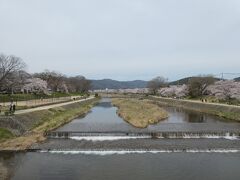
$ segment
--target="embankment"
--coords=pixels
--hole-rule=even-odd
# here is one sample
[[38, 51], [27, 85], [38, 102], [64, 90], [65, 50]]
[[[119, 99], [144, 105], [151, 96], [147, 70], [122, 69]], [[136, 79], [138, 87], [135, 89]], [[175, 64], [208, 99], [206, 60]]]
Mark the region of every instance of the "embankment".
[[0, 117], [0, 127], [7, 129], [13, 133], [17, 137], [6, 141], [0, 144], [0, 150], [24, 150], [31, 146], [33, 143], [40, 142], [45, 140], [44, 134], [49, 131], [53, 130], [69, 122], [75, 118], [81, 116], [85, 115], [89, 111], [90, 111], [94, 104], [97, 103], [98, 99], [90, 99], [83, 102], [78, 102], [71, 104], [55, 108], [38, 111], [6, 117]]
[[236, 106], [209, 103], [196, 102], [187, 100], [174, 99], [168, 98], [159, 97], [149, 96], [148, 99], [152, 100], [156, 103], [160, 105], [174, 106], [196, 111], [210, 114], [215, 115], [231, 120], [240, 121], [240, 107]]

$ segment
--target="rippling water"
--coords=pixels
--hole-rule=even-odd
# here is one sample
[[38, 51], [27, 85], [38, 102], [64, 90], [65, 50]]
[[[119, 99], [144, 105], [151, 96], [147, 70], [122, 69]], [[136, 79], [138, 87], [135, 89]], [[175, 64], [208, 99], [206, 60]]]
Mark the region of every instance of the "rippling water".
[[236, 180], [240, 178], [240, 173], [239, 169], [240, 165], [240, 153], [196, 153], [167, 153], [153, 154], [149, 153], [139, 154], [129, 154], [101, 156], [97, 155], [69, 154], [34, 153], [28, 153], [26, 154], [18, 154], [8, 158], [8, 166], [12, 166], [13, 171], [10, 170], [8, 177], [17, 180], [31, 180], [35, 179], [52, 180], [78, 180], [82, 179], [93, 180], [120, 180], [124, 179], [151, 180], [161, 179], [168, 180], [201, 180], [205, 179], [218, 180]]

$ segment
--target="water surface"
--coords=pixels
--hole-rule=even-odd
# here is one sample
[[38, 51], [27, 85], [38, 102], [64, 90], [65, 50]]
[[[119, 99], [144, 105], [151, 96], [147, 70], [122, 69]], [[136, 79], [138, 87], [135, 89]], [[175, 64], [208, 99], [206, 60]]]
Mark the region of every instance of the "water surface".
[[[87, 155], [76, 154], [74, 155], [69, 155], [45, 153], [29, 153], [25, 154], [20, 154], [12, 155], [8, 160], [9, 173], [8, 176], [15, 180], [30, 180], [34, 179], [51, 180], [78, 180], [82, 179], [87, 180], [113, 180], [111, 179], [120, 180], [126, 179], [151, 180], [161, 179], [168, 180], [177, 180], [181, 179], [188, 180], [201, 180], [205, 179], [218, 180], [235, 180], [240, 178], [240, 173], [239, 169], [240, 165], [240, 153], [231, 153], [227, 154], [223, 153], [170, 153], [150, 154], [152, 153], [138, 154], [110, 155], [109, 156]], [[7, 166], [7, 163], [2, 165]]]

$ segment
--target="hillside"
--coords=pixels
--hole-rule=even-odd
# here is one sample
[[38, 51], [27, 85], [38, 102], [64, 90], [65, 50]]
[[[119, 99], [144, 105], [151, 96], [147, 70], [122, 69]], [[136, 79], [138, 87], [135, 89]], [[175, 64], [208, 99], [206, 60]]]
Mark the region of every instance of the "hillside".
[[237, 81], [240, 81], [240, 77], [236, 78], [233, 80]]
[[147, 81], [138, 80], [130, 81], [118, 81], [110, 79], [104, 79], [102, 80], [91, 80], [92, 82], [92, 88], [93, 90], [100, 89], [107, 89], [105, 88], [112, 89], [125, 89], [144, 88], [147, 86]]
[[187, 84], [189, 80], [191, 77], [186, 77], [188, 78], [183, 78], [176, 81], [170, 82], [169, 85], [180, 85]]
[[[170, 82], [169, 85], [179, 85], [188, 84], [188, 81], [193, 77], [185, 77], [187, 78], [178, 79], [180, 80]], [[219, 78], [215, 78], [216, 82], [217, 81], [221, 80]]]

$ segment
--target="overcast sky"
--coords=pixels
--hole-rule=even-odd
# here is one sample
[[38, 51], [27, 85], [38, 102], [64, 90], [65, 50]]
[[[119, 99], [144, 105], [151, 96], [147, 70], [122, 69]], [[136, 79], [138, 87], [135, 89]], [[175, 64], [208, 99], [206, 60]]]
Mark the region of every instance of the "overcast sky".
[[240, 0], [0, 0], [0, 53], [13, 54], [22, 58], [28, 65], [28, 72], [38, 72], [46, 69], [55, 70], [70, 75], [76, 75], [80, 74], [92, 79], [111, 78], [121, 80], [143, 79], [147, 80], [160, 75], [173, 80], [186, 76], [202, 74], [217, 74], [223, 72], [240, 72]]

